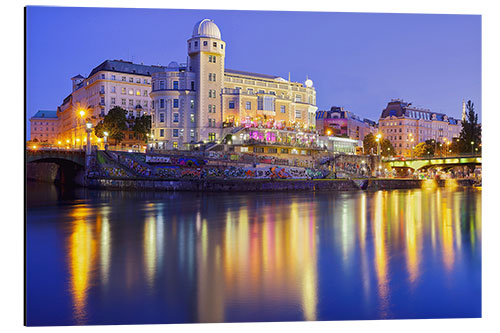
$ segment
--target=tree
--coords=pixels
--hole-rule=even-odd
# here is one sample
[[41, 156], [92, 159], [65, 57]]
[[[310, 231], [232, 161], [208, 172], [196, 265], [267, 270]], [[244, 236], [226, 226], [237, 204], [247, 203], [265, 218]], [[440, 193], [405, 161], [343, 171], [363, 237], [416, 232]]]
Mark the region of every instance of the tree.
[[[377, 144], [376, 137], [372, 134], [374, 133], [369, 133], [364, 137], [363, 142], [364, 153], [369, 155], [372, 151], [375, 155], [377, 152], [378, 142]], [[381, 155], [384, 156], [389, 156], [394, 154], [394, 148], [391, 143], [388, 139], [382, 139], [380, 146], [381, 150]]]
[[478, 123], [478, 116], [475, 112], [474, 108], [474, 104], [469, 100], [466, 105], [467, 109], [467, 116], [465, 120], [462, 124], [462, 129], [459, 138], [459, 142], [458, 147], [460, 153], [468, 153], [475, 152], [475, 149], [480, 150], [481, 138], [481, 124]]
[[124, 137], [123, 131], [128, 130], [127, 121], [126, 117], [127, 111], [120, 107], [116, 106], [114, 108], [110, 109], [107, 115], [96, 125], [95, 130], [95, 135], [100, 138], [104, 138], [104, 132], [108, 132], [108, 138], [115, 140], [115, 144], [116, 144], [122, 141]]
[[435, 151], [435, 144], [431, 141], [433, 140], [426, 140], [425, 142], [421, 142], [417, 144], [414, 148], [414, 156], [419, 157], [423, 157], [427, 156], [434, 155]]
[[134, 124], [132, 128], [137, 137], [137, 138], [142, 139], [147, 143], [148, 137], [147, 135], [151, 132], [151, 116], [147, 115], [143, 115], [140, 117], [136, 118]]

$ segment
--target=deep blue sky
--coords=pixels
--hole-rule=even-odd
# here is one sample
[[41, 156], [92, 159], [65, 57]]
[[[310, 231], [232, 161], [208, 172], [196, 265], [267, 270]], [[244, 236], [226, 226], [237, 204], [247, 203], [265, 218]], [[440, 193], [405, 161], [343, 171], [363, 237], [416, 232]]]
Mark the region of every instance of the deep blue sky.
[[278, 75], [287, 78], [290, 71], [292, 80], [302, 82], [309, 76], [317, 89], [317, 103], [320, 110], [329, 109], [332, 105], [343, 106], [361, 116], [377, 120], [382, 110], [391, 98], [402, 98], [417, 105], [460, 118], [462, 99], [470, 99], [475, 103], [477, 111], [481, 112], [481, 17], [476, 15], [380, 14], [312, 12], [288, 12], [139, 9], [27, 7], [27, 107], [28, 119], [39, 109], [54, 110], [71, 91], [71, 77], [77, 74], [88, 75], [92, 69], [108, 58], [130, 60], [138, 63], [167, 65], [171, 61], [186, 62], [186, 40], [191, 36], [194, 24], [204, 18], [214, 19], [226, 44], [226, 68]]

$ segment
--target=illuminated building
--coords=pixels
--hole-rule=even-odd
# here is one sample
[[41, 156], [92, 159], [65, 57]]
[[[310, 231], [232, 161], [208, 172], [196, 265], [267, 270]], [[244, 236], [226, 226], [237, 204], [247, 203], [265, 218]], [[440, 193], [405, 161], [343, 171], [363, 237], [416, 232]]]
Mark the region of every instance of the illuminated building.
[[192, 37], [187, 40], [188, 64], [179, 64], [173, 61], [167, 68], [152, 75], [153, 123], [154, 147], [158, 149], [187, 148], [191, 145], [203, 142], [219, 142], [234, 135], [246, 135], [252, 131], [262, 133], [272, 131], [273, 135], [267, 135], [268, 143], [276, 143], [279, 136], [283, 137], [301, 131], [313, 131], [315, 127], [316, 93], [311, 80], [306, 80], [305, 84], [290, 81], [278, 76], [253, 73], [225, 68], [226, 44], [221, 38], [220, 30], [212, 20], [205, 19], [195, 24]]
[[[121, 60], [106, 60], [92, 70], [86, 78], [81, 75], [73, 76], [72, 81], [72, 93], [65, 98], [62, 105], [58, 107], [57, 115], [60, 120], [60, 128], [59, 139], [64, 142], [70, 139], [70, 145], [75, 145], [86, 137], [84, 123], [90, 120], [94, 126], [114, 107], [118, 106], [128, 111], [128, 118], [138, 117], [144, 114], [149, 114], [152, 106], [149, 95], [151, 91], [151, 74], [164, 69], [160, 66], [149, 66]], [[79, 112], [84, 111], [83, 117]]]
[[433, 112], [429, 110], [412, 106], [412, 104], [399, 99], [393, 99], [382, 112], [379, 122], [379, 128], [385, 139], [388, 139], [394, 147], [396, 154], [401, 155], [411, 155], [412, 148], [421, 142], [432, 139], [438, 142], [450, 141], [454, 138], [459, 137], [461, 129], [461, 121], [446, 115], [447, 114]]
[[357, 140], [363, 140], [366, 135], [370, 133], [377, 133], [377, 123], [368, 119], [363, 119], [342, 107], [333, 106], [329, 111], [316, 111], [316, 127], [320, 134], [346, 137]]
[[30, 140], [35, 140], [35, 139], [39, 142], [45, 142], [53, 144], [56, 143], [59, 130], [59, 120], [56, 111], [49, 111], [39, 110], [34, 116], [30, 118]]

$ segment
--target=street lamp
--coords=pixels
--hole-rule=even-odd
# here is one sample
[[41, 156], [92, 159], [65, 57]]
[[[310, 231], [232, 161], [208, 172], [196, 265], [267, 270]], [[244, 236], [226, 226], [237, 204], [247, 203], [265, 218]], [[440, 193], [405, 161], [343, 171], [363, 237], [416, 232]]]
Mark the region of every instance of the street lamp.
[[87, 136], [86, 145], [86, 154], [89, 155], [91, 154], [91, 142], [92, 124], [91, 122], [87, 122], [86, 125]]
[[105, 150], [106, 152], [108, 148], [107, 142], [107, 138], [109, 133], [106, 131], [103, 132], [104, 136], [104, 140]]
[[471, 141], [471, 155], [475, 154], [474, 153], [474, 141]]
[[380, 155], [380, 143], [382, 135], [379, 132], [376, 136], [377, 148], [377, 155]]

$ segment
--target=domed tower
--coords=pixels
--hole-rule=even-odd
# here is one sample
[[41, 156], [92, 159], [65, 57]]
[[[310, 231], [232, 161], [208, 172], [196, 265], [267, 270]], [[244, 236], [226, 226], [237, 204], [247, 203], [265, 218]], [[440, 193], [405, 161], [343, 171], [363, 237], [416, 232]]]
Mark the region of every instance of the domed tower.
[[196, 100], [196, 124], [198, 135], [198, 140], [207, 141], [221, 140], [222, 126], [222, 100], [221, 95], [224, 82], [225, 42], [221, 40], [221, 36], [220, 31], [216, 24], [210, 19], [204, 19], [195, 24], [192, 36], [188, 41], [189, 70], [195, 73], [196, 81], [195, 80]]

